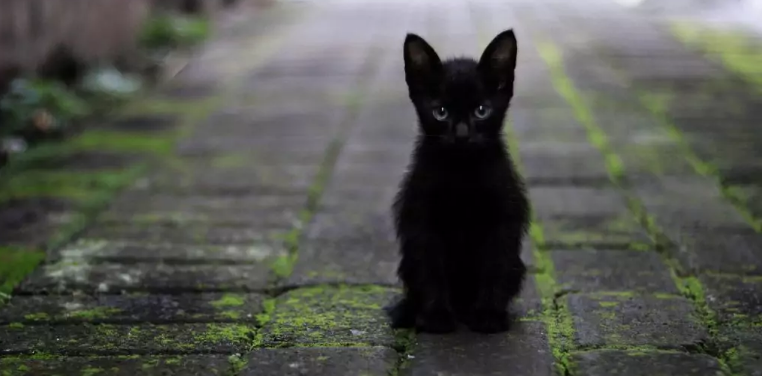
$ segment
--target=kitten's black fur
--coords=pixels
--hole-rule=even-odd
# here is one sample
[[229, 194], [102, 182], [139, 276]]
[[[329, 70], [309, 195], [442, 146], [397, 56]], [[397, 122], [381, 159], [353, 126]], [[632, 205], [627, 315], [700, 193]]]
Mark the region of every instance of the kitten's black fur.
[[419, 133], [410, 168], [402, 182], [393, 206], [394, 219], [402, 257], [398, 270], [405, 292], [403, 299], [387, 309], [394, 327], [416, 327], [419, 331], [442, 333], [454, 331], [459, 321], [475, 332], [489, 333], [509, 330], [508, 303], [521, 291], [526, 269], [520, 257], [521, 244], [528, 228], [529, 208], [523, 181], [514, 168], [503, 139], [503, 123], [512, 95], [518, 43], [512, 30], [506, 30], [495, 37], [484, 51], [479, 62], [469, 58], [457, 58], [441, 61], [430, 45], [416, 34], [408, 34], [404, 43], [405, 74], [410, 97], [419, 118]]

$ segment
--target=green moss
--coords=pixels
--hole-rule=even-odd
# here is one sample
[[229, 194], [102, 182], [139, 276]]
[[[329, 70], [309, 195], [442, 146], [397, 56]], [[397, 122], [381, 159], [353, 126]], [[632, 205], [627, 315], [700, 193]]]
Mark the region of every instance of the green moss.
[[263, 301], [263, 312], [256, 315], [257, 324], [261, 327], [265, 325], [268, 321], [269, 322], [272, 314], [276, 308], [276, 299], [270, 298]]
[[86, 366], [82, 371], [81, 375], [84, 376], [93, 376], [101, 374], [105, 372], [106, 371], [102, 368], [98, 368], [89, 366]]
[[117, 308], [107, 307], [97, 307], [92, 309], [86, 310], [77, 310], [69, 312], [66, 315], [69, 317], [82, 319], [90, 321], [99, 319], [103, 319], [107, 318], [112, 315], [122, 312], [122, 310]]
[[76, 200], [84, 204], [103, 201], [104, 195], [109, 196], [114, 191], [123, 187], [131, 182], [144, 171], [144, 165], [137, 165], [132, 168], [121, 170], [92, 172], [70, 171], [24, 171], [1, 183], [0, 202], [14, 198], [39, 197], [37, 196], [67, 198]]
[[25, 327], [24, 324], [23, 324], [19, 322], [13, 322], [9, 324], [8, 327], [14, 329], [22, 329]]
[[43, 312], [39, 312], [39, 313], [28, 314], [24, 316], [25, 320], [32, 321], [46, 321], [50, 319], [50, 317], [47, 313]]
[[245, 296], [238, 294], [224, 294], [220, 299], [212, 302], [210, 304], [216, 308], [231, 307], [239, 307], [245, 305]]
[[231, 370], [230, 374], [235, 375], [239, 375], [242, 371], [248, 364], [248, 358], [245, 357], [239, 354], [233, 354], [228, 357], [228, 360], [231, 366]]
[[263, 346], [290, 346], [296, 344], [300, 346], [326, 346], [330, 344], [346, 346], [368, 345], [376, 341], [392, 344], [392, 335], [381, 307], [390, 300], [396, 290], [377, 286], [345, 286], [317, 286], [293, 290], [279, 297], [274, 310], [264, 328]]
[[240, 318], [241, 316], [240, 312], [234, 311], [222, 311], [224, 312], [220, 312], [220, 314], [221, 316], [232, 320], [236, 320]]
[[181, 363], [182, 359], [181, 357], [170, 357], [172, 358], [168, 358], [164, 359], [164, 363], [168, 365], [177, 365]]
[[138, 134], [134, 132], [124, 132], [108, 130], [90, 130], [70, 140], [70, 144], [78, 150], [93, 150], [100, 151], [105, 150], [119, 152], [142, 153], [148, 153], [162, 155], [168, 155], [172, 153], [174, 149], [174, 145], [177, 135], [173, 133], [163, 135], [154, 133], [148, 134]]
[[40, 264], [45, 258], [45, 253], [38, 251], [20, 248], [4, 247], [0, 247], [0, 303], [6, 300], [10, 295], [16, 285], [20, 282]]
[[286, 278], [291, 274], [297, 258], [295, 252], [291, 252], [290, 254], [284, 255], [274, 258], [270, 264], [270, 269], [275, 276], [281, 278]]
[[253, 346], [253, 341], [256, 336], [256, 330], [248, 325], [236, 324], [208, 324], [206, 331], [194, 334], [194, 340], [199, 342], [220, 343], [228, 342], [240, 344], [245, 344], [249, 347]]

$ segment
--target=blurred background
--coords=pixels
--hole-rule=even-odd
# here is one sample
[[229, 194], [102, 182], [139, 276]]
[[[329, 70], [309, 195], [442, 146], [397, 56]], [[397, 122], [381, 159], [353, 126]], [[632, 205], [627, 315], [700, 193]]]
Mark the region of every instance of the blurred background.
[[[11, 364], [19, 375], [78, 374], [91, 361], [124, 375], [140, 374], [143, 359], [116, 359], [110, 355], [187, 355], [194, 359], [160, 363], [170, 374], [235, 374], [249, 363], [257, 375], [359, 375], [397, 375], [407, 365], [418, 375], [759, 375], [762, 349], [762, 99], [762, 0], [0, 0], [0, 370]], [[395, 272], [399, 259], [388, 212], [416, 135], [416, 120], [404, 83], [402, 45], [406, 32], [419, 33], [443, 57], [479, 54], [494, 35], [513, 27], [519, 42], [516, 88], [506, 124], [506, 139], [528, 185], [536, 219], [522, 254], [532, 277], [514, 307], [522, 325], [509, 337], [420, 337], [413, 353], [412, 336], [389, 330], [381, 307], [400, 292]], [[323, 359], [307, 365], [325, 372], [307, 372], [301, 353]], [[629, 359], [616, 350], [637, 352]]]

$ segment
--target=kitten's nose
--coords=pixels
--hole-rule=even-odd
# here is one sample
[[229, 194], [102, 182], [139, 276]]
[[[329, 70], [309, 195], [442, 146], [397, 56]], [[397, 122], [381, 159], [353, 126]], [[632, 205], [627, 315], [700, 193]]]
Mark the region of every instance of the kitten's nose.
[[455, 136], [459, 138], [469, 137], [469, 128], [467, 124], [463, 123], [459, 123], [456, 125], [455, 132]]

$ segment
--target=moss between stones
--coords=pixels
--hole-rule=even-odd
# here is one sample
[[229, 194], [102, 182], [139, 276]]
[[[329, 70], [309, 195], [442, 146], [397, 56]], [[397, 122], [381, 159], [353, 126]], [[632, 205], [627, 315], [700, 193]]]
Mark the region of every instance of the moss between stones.
[[45, 256], [44, 252], [39, 251], [7, 247], [0, 247], [0, 304], [2, 304], [9, 298], [14, 287], [36, 268], [36, 266], [44, 260]]
[[[332, 174], [340, 152], [343, 146], [345, 135], [340, 135], [331, 142], [326, 151], [314, 181], [308, 189], [307, 203], [304, 209], [299, 213], [299, 222], [303, 225], [283, 234], [283, 243], [288, 253], [273, 260], [269, 266], [276, 279], [284, 279], [291, 275], [294, 266], [298, 258], [298, 253], [299, 241], [304, 227], [312, 218], [318, 206], [319, 201]], [[361, 103], [360, 99], [353, 97], [353, 101], [349, 102], [348, 105], [350, 112], [357, 112]]]
[[216, 308], [229, 307], [237, 307], [241, 306], [245, 304], [245, 299], [243, 295], [237, 294], [224, 294], [219, 300], [213, 301], [210, 304]]
[[93, 367], [87, 366], [82, 371], [81, 375], [84, 376], [94, 376], [105, 372], [106, 370], [102, 368]]
[[[541, 299], [543, 311], [540, 315], [540, 319], [546, 324], [549, 346], [554, 358], [554, 365], [560, 375], [570, 375], [570, 353], [574, 330], [571, 315], [563, 299], [557, 299], [557, 294], [559, 287], [554, 275], [555, 271], [554, 265], [549, 253], [540, 251], [546, 247], [544, 231], [540, 223], [535, 220], [531, 223], [528, 234], [533, 244], [532, 250], [537, 271], [534, 275], [536, 286]], [[520, 157], [518, 141], [513, 131], [511, 122], [507, 122], [505, 126], [505, 133], [508, 146], [519, 171], [524, 172]]]
[[89, 321], [108, 318], [111, 315], [120, 313], [122, 310], [117, 308], [109, 307], [98, 307], [93, 309], [85, 310], [77, 310], [69, 312], [65, 316], [73, 318], [78, 318]]
[[248, 359], [240, 354], [233, 354], [228, 357], [228, 360], [231, 366], [230, 375], [239, 375], [242, 371], [248, 364]]
[[276, 307], [276, 299], [272, 298], [263, 301], [263, 310], [261, 314], [257, 314], [256, 318], [258, 326], [261, 327], [265, 325], [266, 323], [270, 321], [271, 316], [274, 311]]

